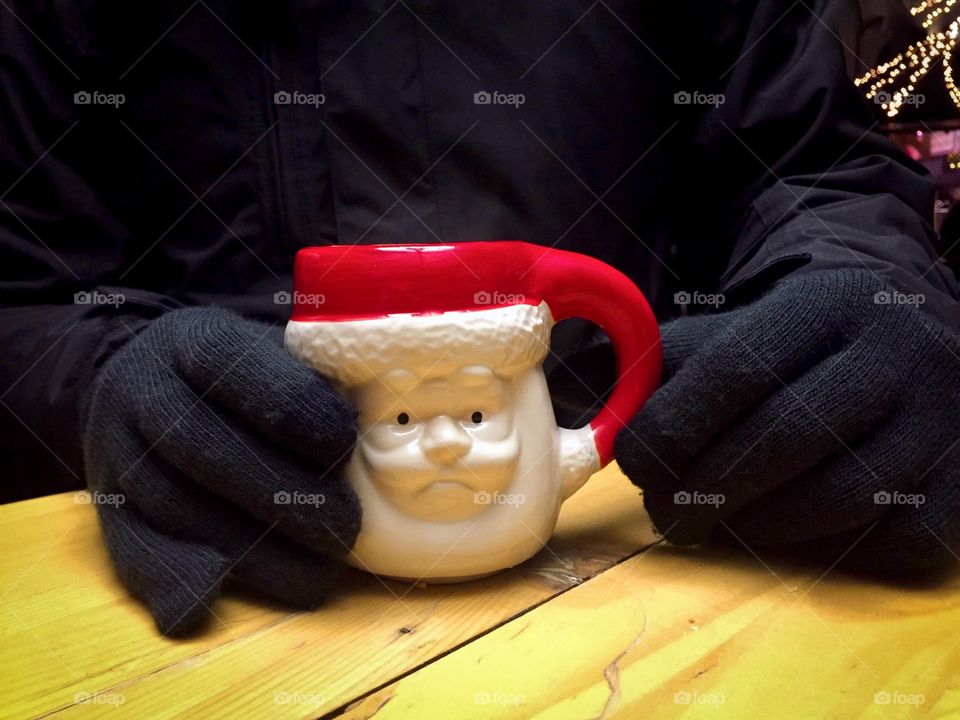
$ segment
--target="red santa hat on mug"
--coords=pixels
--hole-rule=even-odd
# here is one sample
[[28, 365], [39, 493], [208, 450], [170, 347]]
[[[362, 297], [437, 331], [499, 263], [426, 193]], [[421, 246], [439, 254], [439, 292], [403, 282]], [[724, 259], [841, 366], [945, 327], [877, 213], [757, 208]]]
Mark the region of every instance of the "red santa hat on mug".
[[603, 408], [590, 422], [597, 453], [604, 463], [611, 458], [616, 434], [656, 388], [661, 376], [662, 351], [656, 318], [639, 289], [621, 272], [593, 257], [516, 241], [498, 241], [436, 245], [388, 245], [312, 247], [300, 250], [295, 259], [293, 308], [284, 343], [292, 354], [344, 387], [354, 386], [401, 368], [423, 375], [444, 375], [478, 365], [502, 375], [514, 375], [538, 365], [548, 352], [553, 320], [579, 316], [595, 322], [609, 335], [617, 357], [617, 382]]
[[531, 293], [530, 271], [537, 258], [510, 257], [532, 246], [514, 242], [488, 242], [446, 246], [333, 246], [304, 248], [297, 253], [294, 270], [293, 312], [285, 333], [285, 346], [290, 353], [344, 388], [364, 383], [401, 367], [432, 375], [443, 375], [469, 365], [485, 366], [498, 374], [510, 376], [539, 365], [547, 354], [554, 320], [546, 300]]

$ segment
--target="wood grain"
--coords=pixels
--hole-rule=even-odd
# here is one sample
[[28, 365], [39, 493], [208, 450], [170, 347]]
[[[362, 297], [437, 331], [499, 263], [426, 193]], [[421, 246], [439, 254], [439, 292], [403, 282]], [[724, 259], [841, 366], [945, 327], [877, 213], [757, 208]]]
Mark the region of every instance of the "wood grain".
[[0, 655], [3, 683], [0, 695], [0, 718], [85, 716], [132, 717], [312, 717], [340, 708], [625, 559], [653, 543], [654, 535], [637, 490], [612, 466], [598, 474], [564, 506], [558, 530], [545, 550], [522, 566], [481, 581], [459, 585], [415, 587], [354, 572], [325, 607], [313, 613], [293, 613], [251, 597], [226, 597], [213, 606], [216, 615], [206, 633], [188, 641], [172, 641], [158, 636], [145, 610], [128, 596], [114, 578], [100, 538], [93, 507], [78, 502], [72, 493], [0, 507], [0, 586], [3, 597]]
[[825, 568], [786, 566], [729, 550], [686, 552], [659, 545], [598, 576], [351, 706], [342, 720], [445, 717], [468, 718], [751, 718], [960, 717], [960, 577], [935, 588], [897, 588], [869, 583], [835, 571], [818, 581]]

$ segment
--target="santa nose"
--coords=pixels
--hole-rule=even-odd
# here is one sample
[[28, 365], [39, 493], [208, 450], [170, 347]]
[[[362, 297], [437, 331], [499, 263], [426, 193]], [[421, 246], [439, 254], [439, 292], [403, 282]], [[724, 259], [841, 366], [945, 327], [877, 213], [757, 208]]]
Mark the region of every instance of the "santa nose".
[[435, 464], [446, 464], [454, 462], [468, 452], [471, 446], [471, 438], [463, 429], [448, 416], [438, 416], [433, 418], [427, 423], [424, 434], [421, 438], [421, 448], [425, 456]]

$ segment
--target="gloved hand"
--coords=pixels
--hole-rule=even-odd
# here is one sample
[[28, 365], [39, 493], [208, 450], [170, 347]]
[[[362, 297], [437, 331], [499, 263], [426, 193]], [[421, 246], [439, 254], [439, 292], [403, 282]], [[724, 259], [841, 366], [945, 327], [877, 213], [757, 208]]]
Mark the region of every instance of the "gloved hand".
[[622, 470], [643, 490], [646, 507], [657, 528], [676, 544], [694, 544], [725, 533], [750, 547], [801, 544], [801, 551], [863, 570], [914, 573], [960, 563], [960, 486], [960, 337], [917, 308], [917, 298], [896, 293], [867, 270], [816, 271], [782, 280], [758, 301], [725, 312], [677, 319], [662, 326], [666, 381], [618, 437], [615, 452]]
[[124, 585], [147, 605], [161, 633], [180, 637], [201, 625], [227, 576], [279, 600], [309, 608], [321, 602], [359, 531], [361, 512], [358, 499], [342, 474], [356, 438], [356, 412], [319, 374], [290, 357], [280, 345], [281, 329], [243, 319], [230, 311], [189, 307], [164, 315], [112, 356], [98, 374], [86, 405], [83, 445], [86, 474], [112, 560]]

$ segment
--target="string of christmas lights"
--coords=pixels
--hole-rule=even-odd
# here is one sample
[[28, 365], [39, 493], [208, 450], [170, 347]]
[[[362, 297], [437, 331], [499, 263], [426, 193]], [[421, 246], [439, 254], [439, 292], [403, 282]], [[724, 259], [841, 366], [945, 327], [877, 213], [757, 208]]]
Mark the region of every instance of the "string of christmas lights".
[[[952, 102], [960, 109], [960, 90], [955, 83], [951, 60], [960, 32], [960, 18], [954, 18], [944, 31], [931, 32], [923, 40], [913, 44], [892, 58], [872, 69], [853, 81], [857, 87], [870, 83], [865, 93], [866, 98], [879, 104], [889, 117], [895, 117], [905, 105], [915, 105], [923, 102], [922, 96], [914, 92], [916, 85], [933, 67], [938, 60], [942, 63], [944, 83]], [[921, 27], [929, 29], [936, 20], [946, 13], [956, 12], [957, 0], [926, 0], [909, 9], [912, 16], [922, 15]], [[904, 73], [905, 79], [898, 79]]]

